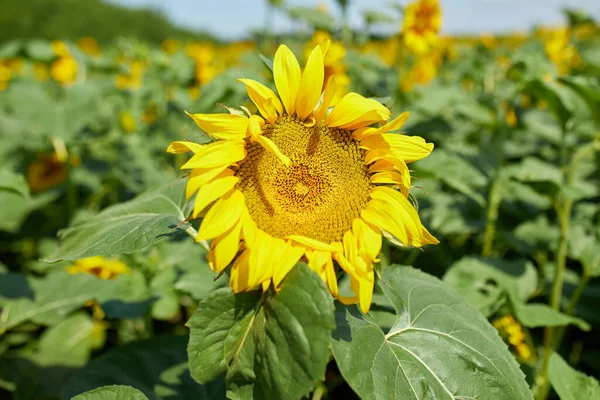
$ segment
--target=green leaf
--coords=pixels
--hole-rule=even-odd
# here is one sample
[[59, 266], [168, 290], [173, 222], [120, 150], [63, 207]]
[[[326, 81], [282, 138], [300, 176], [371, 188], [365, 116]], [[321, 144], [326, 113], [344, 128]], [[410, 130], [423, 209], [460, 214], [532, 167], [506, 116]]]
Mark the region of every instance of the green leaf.
[[504, 302], [503, 293], [508, 292], [514, 293], [514, 297], [524, 303], [535, 291], [537, 284], [537, 273], [531, 262], [521, 261], [510, 262], [501, 260], [485, 259], [480, 259], [472, 257], [464, 257], [450, 267], [443, 279], [445, 283], [451, 286], [468, 302], [487, 316], [492, 315]]
[[548, 326], [552, 327], [563, 326], [573, 324], [585, 331], [590, 331], [590, 325], [584, 320], [565, 314], [553, 309], [547, 305], [538, 303], [532, 304], [523, 304], [512, 301], [513, 308], [515, 315], [520, 323], [529, 328], [543, 327]]
[[600, 127], [600, 116], [598, 112], [600, 108], [600, 83], [598, 79], [590, 76], [582, 76], [570, 77], [568, 76], [559, 78], [559, 81], [567, 86], [577, 93], [587, 104], [598, 127]]
[[117, 297], [119, 293], [124, 289], [120, 280], [101, 280], [92, 275], [84, 274], [70, 275], [64, 272], [54, 272], [43, 278], [26, 276], [28, 290], [31, 294], [26, 297], [6, 298], [0, 296], [0, 304], [2, 308], [0, 315], [0, 333], [28, 320], [45, 325], [52, 325], [58, 323], [68, 314], [92, 300], [102, 301]]
[[30, 40], [25, 44], [25, 49], [28, 54], [32, 59], [46, 62], [51, 60], [56, 57], [56, 56], [49, 42], [44, 40]]
[[578, 371], [569, 366], [559, 354], [553, 353], [550, 359], [548, 373], [550, 382], [559, 396], [561, 400], [571, 400], [594, 399], [600, 398], [600, 384], [597, 380]]
[[187, 337], [183, 336], [168, 335], [155, 337], [151, 339], [129, 343], [114, 349], [93, 360], [82, 369], [70, 380], [61, 393], [61, 398], [68, 399], [79, 394], [100, 386], [111, 385], [130, 385], [136, 388], [151, 400], [159, 400], [163, 399], [180, 400], [196, 398], [213, 399], [224, 399], [225, 391], [223, 381], [219, 380], [205, 385], [199, 385], [190, 377], [186, 361], [186, 349]]
[[181, 181], [142, 195], [130, 201], [107, 208], [95, 216], [74, 221], [71, 227], [59, 232], [61, 243], [58, 251], [43, 261], [54, 262], [65, 259], [74, 260], [97, 255], [108, 255], [135, 252], [161, 241], [182, 231], [181, 225], [188, 213], [185, 196], [185, 181]]
[[474, 200], [481, 206], [485, 206], [485, 199], [476, 189], [481, 189], [487, 184], [488, 180], [480, 171], [463, 158], [458, 155], [442, 150], [438, 150], [424, 159], [417, 162], [417, 168], [426, 172], [439, 179], [456, 190], [464, 194]]
[[148, 400], [148, 398], [140, 391], [129, 386], [112, 385], [114, 386], [107, 386], [99, 388], [83, 393], [72, 398], [72, 400]]
[[26, 216], [32, 211], [43, 206], [56, 198], [58, 194], [51, 192], [46, 192], [32, 198], [29, 193], [29, 189], [26, 180], [22, 174], [17, 174], [8, 169], [0, 169], [0, 231], [14, 232], [18, 230]]
[[45, 331], [41, 337], [35, 353], [32, 354], [36, 363], [43, 366], [58, 365], [81, 367], [88, 361], [92, 350], [103, 347], [106, 337], [106, 327], [105, 323], [99, 321], [95, 321], [85, 313], [81, 312], [72, 315]]
[[256, 292], [233, 294], [229, 288], [220, 289], [210, 294], [200, 304], [195, 314], [188, 323], [191, 330], [188, 349], [190, 368], [193, 377], [199, 382], [207, 382], [224, 373], [228, 384], [228, 397], [233, 398], [282, 398], [287, 399], [300, 398], [310, 392], [318, 380], [324, 378], [331, 332], [334, 327], [334, 309], [332, 299], [323, 281], [306, 266], [300, 263], [286, 277], [277, 293], [271, 290], [262, 295]]
[[545, 82], [538, 78], [528, 81], [526, 86], [535, 96], [548, 102], [549, 106], [563, 129], [564, 130], [567, 124], [573, 115], [573, 111], [570, 103], [566, 97], [564, 92], [566, 89], [559, 86], [553, 82]]
[[418, 399], [424, 398], [447, 399], [465, 398], [498, 399], [531, 399], [532, 395], [516, 361], [500, 338], [497, 332], [479, 312], [467, 303], [453, 290], [437, 279], [410, 267], [391, 266], [384, 270], [381, 285], [384, 293], [396, 310], [398, 320], [387, 334], [368, 317], [361, 314], [356, 307], [338, 306], [336, 313], [337, 327], [333, 334], [332, 348], [337, 363], [343, 376], [358, 395], [364, 399], [387, 398]]

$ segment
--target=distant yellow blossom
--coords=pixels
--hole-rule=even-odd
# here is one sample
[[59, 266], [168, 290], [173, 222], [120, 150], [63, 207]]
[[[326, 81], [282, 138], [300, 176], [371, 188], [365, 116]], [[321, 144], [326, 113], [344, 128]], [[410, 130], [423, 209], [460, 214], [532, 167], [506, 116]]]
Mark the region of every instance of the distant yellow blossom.
[[38, 81], [43, 82], [47, 81], [48, 80], [50, 75], [49, 72], [47, 65], [43, 63], [39, 62], [35, 62], [32, 67], [34, 75]]
[[125, 90], [130, 89], [135, 90], [141, 88], [146, 67], [145, 63], [140, 60], [132, 60], [128, 65], [128, 73], [118, 74], [115, 80], [115, 85], [117, 89], [121, 90]]
[[89, 55], [99, 55], [100, 53], [100, 47], [96, 39], [92, 37], [81, 37], [77, 42], [77, 46], [85, 53]]
[[32, 193], [36, 193], [44, 191], [60, 184], [66, 180], [67, 174], [67, 169], [57, 152], [51, 153], [42, 153], [38, 154], [36, 161], [29, 165], [27, 172], [27, 179], [29, 188]]
[[531, 347], [527, 344], [525, 335], [520, 324], [515, 319], [512, 315], [508, 314], [492, 321], [492, 325], [498, 330], [503, 339], [511, 345], [518, 356], [526, 360], [530, 360], [532, 357]]
[[581, 67], [582, 61], [574, 45], [570, 43], [571, 31], [569, 27], [558, 27], [560, 28], [548, 29], [540, 29], [539, 34], [545, 42], [545, 51], [548, 57], [557, 68], [559, 75], [564, 75], [570, 73], [571, 69]]
[[116, 260], [108, 260], [101, 256], [95, 256], [74, 261], [74, 263], [66, 268], [67, 272], [71, 274], [85, 273], [94, 275], [101, 279], [107, 280], [116, 278], [118, 275], [125, 274], [130, 274], [131, 272], [130, 268], [123, 262]]
[[136, 122], [134, 117], [130, 112], [126, 111], [122, 111], [120, 115], [120, 120], [121, 126], [125, 132], [130, 133], [135, 131], [136, 129]]
[[415, 53], [420, 54], [428, 52], [437, 43], [442, 21], [442, 13], [438, 0], [418, 0], [408, 4], [405, 9], [402, 30], [404, 42], [408, 49]]
[[181, 44], [178, 40], [170, 39], [166, 39], [161, 43], [161, 47], [165, 53], [171, 55], [177, 52], [181, 48]]
[[62, 85], [67, 85], [74, 82], [76, 78], [78, 68], [77, 63], [74, 58], [69, 56], [65, 56], [57, 59], [52, 65], [50, 71], [52, 78], [56, 81]]

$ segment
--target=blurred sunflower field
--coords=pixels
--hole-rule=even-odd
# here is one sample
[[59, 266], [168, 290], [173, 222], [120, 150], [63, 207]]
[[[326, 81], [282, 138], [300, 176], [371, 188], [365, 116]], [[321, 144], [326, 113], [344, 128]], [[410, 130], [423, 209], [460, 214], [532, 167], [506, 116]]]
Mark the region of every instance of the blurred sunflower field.
[[[165, 37], [145, 39], [130, 27], [126, 38], [80, 36], [70, 39], [20, 33], [0, 39], [0, 399], [337, 399], [600, 399], [600, 26], [585, 13], [566, 10], [564, 26], [539, 26], [523, 32], [461, 36], [441, 35], [444, 11], [438, 0], [417, 0], [364, 13], [365, 31], [354, 31], [325, 8], [293, 7], [269, 0], [268, 9], [286, 13], [301, 27], [295, 35], [279, 35], [267, 29], [255, 32], [245, 41], [227, 42], [160, 27]], [[379, 26], [396, 27], [392, 35], [377, 34]], [[343, 17], [350, 2], [338, 0]]]

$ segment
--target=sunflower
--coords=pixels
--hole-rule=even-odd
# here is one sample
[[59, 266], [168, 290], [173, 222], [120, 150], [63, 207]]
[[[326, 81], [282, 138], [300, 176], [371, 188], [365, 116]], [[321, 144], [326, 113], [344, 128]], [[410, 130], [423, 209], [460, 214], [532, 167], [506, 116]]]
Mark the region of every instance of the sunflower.
[[[261, 115], [223, 114], [188, 114], [198, 126], [217, 141], [203, 145], [187, 141], [172, 142], [167, 151], [176, 154], [191, 151], [195, 154], [181, 168], [190, 170], [186, 188], [187, 198], [196, 193], [192, 218], [203, 217], [197, 236], [198, 241], [212, 240], [208, 257], [210, 268], [219, 273], [233, 262], [230, 272], [230, 286], [234, 292], [248, 291], [260, 285], [265, 290], [272, 285], [277, 289], [284, 278], [297, 262], [303, 261], [324, 280], [331, 293], [345, 304], [359, 303], [364, 313], [370, 308], [374, 283], [373, 264], [378, 261], [384, 231], [405, 245], [418, 247], [439, 242], [425, 229], [409, 197], [410, 175], [406, 163], [426, 157], [434, 147], [418, 137], [387, 133], [400, 129], [409, 116], [406, 112], [389, 122], [391, 112], [380, 103], [352, 92], [347, 94], [330, 110], [330, 102], [337, 89], [333, 79], [324, 85], [324, 61], [329, 45], [329, 40], [313, 48], [302, 73], [297, 60], [289, 48], [282, 44], [276, 52], [273, 66], [274, 80], [279, 96], [269, 88], [252, 79], [240, 79]], [[354, 296], [345, 297], [338, 290], [336, 263], [349, 275]]]
[[402, 29], [404, 43], [410, 50], [418, 54], [425, 53], [435, 46], [437, 42], [442, 21], [442, 15], [440, 6], [438, 0], [418, 0], [407, 5], [404, 11], [403, 25]]

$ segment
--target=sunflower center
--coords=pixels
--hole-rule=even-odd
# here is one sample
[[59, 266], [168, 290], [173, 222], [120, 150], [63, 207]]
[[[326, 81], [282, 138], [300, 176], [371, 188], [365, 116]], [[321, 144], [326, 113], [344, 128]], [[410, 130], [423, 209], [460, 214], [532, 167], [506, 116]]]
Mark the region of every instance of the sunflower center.
[[236, 174], [240, 179], [238, 187], [244, 194], [250, 215], [260, 228], [273, 236], [281, 238], [291, 235], [301, 235], [327, 243], [341, 240], [344, 232], [351, 228], [353, 220], [358, 217], [368, 201], [371, 186], [363, 152], [347, 131], [329, 128], [320, 122], [309, 128], [294, 117], [283, 116], [273, 124], [266, 124], [263, 128], [263, 134], [274, 142], [282, 153], [291, 158], [291, 165], [287, 167], [273, 154], [265, 150], [260, 144], [248, 142], [246, 146], [247, 156], [240, 165]]

